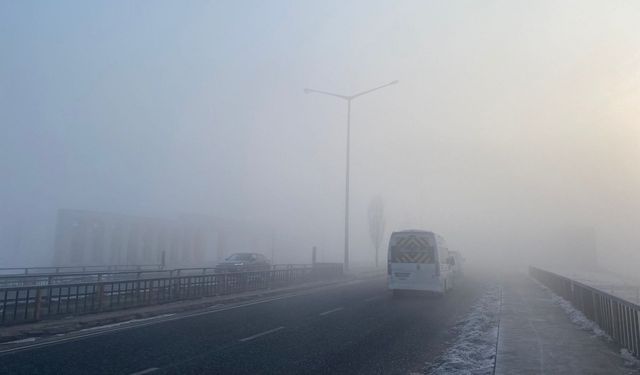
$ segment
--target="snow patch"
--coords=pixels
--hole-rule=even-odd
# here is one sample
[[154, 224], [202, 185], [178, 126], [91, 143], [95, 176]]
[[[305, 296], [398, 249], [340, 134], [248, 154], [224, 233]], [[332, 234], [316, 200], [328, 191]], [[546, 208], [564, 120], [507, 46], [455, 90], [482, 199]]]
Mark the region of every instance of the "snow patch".
[[4, 344], [20, 344], [33, 342], [37, 341], [35, 337], [29, 337], [31, 338], [27, 338], [13, 341], [7, 342]]
[[626, 367], [635, 368], [640, 368], [640, 360], [637, 358], [630, 352], [627, 349], [623, 348], [620, 350], [620, 354], [623, 359], [626, 362], [624, 363]]
[[[604, 331], [600, 328], [598, 324], [586, 317], [582, 312], [578, 310], [568, 301], [558, 295], [534, 278], [532, 278], [542, 289], [549, 293], [553, 302], [561, 307], [568, 316], [571, 321], [581, 329], [588, 332], [591, 332], [594, 336], [602, 338], [608, 341], [613, 341], [613, 339]], [[640, 360], [636, 358], [633, 354], [623, 347], [620, 351], [620, 355], [624, 361], [624, 364], [626, 368], [640, 369]]]
[[605, 338], [611, 342], [611, 337], [605, 332], [600, 328], [598, 324], [590, 320], [580, 311], [573, 307], [570, 302], [559, 296], [554, 293], [550, 295], [554, 303], [560, 306], [565, 312], [568, 315], [569, 319], [581, 329], [586, 331], [590, 331], [596, 336]]
[[612, 338], [604, 331], [600, 328], [598, 324], [586, 317], [581, 311], [577, 309], [568, 301], [556, 294], [551, 290], [537, 280], [533, 279], [540, 287], [550, 294], [552, 301], [563, 309], [571, 321], [582, 330], [592, 332], [594, 336], [601, 337], [612, 342]]
[[491, 375], [494, 369], [498, 334], [500, 308], [501, 304], [501, 290], [499, 286], [495, 286], [483, 295], [473, 306], [470, 313], [453, 327], [457, 334], [455, 341], [445, 352], [432, 363], [428, 363], [424, 373], [430, 375], [448, 375], [452, 374], [469, 375]]

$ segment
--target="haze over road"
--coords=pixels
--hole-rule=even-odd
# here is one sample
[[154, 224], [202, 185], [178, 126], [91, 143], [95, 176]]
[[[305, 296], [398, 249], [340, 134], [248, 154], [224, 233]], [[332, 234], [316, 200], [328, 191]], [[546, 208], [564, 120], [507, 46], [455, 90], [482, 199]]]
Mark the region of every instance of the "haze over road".
[[466, 313], [479, 295], [491, 284], [491, 280], [472, 276], [465, 283], [443, 299], [420, 296], [393, 299], [386, 289], [384, 278], [367, 279], [284, 298], [275, 298], [264, 302], [220, 309], [212, 313], [88, 337], [0, 355], [0, 374], [57, 374], [63, 369], [65, 374], [128, 374], [144, 372], [157, 374], [220, 373], [254, 374], [259, 373], [404, 373], [422, 370], [425, 362], [437, 356], [444, 348], [451, 335], [449, 328]]

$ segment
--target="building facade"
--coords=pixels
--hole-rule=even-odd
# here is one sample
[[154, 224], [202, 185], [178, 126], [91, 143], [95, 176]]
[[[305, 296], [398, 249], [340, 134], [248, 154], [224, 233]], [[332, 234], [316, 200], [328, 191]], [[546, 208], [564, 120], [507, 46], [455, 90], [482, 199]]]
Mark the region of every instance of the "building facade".
[[258, 226], [222, 220], [203, 215], [183, 215], [173, 218], [163, 218], [143, 217], [111, 213], [65, 209], [58, 212], [56, 228], [54, 262], [56, 266], [79, 265], [111, 265], [160, 264], [164, 261], [167, 266], [204, 266], [213, 265], [231, 253], [247, 251], [269, 254], [272, 234], [270, 230]]

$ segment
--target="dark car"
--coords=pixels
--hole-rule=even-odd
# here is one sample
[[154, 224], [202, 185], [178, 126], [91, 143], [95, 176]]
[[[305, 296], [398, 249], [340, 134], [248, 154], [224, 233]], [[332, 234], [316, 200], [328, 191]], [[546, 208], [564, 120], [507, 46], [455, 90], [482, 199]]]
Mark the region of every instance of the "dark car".
[[215, 266], [215, 272], [234, 272], [257, 271], [264, 271], [272, 269], [270, 263], [264, 255], [257, 253], [237, 253], [230, 256], [222, 262]]

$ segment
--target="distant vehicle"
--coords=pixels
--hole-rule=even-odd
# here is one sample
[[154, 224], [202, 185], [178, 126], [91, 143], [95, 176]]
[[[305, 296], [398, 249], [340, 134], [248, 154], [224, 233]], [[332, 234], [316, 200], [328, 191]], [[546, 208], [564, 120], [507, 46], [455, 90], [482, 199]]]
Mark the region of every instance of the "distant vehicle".
[[215, 266], [215, 272], [235, 272], [258, 271], [266, 271], [271, 269], [270, 263], [264, 255], [257, 253], [237, 253], [232, 255]]
[[392, 233], [389, 243], [388, 258], [388, 288], [396, 294], [398, 290], [408, 290], [434, 292], [443, 296], [454, 286], [452, 264], [456, 259], [450, 256], [446, 243], [441, 236], [429, 231], [415, 230], [407, 230]]

